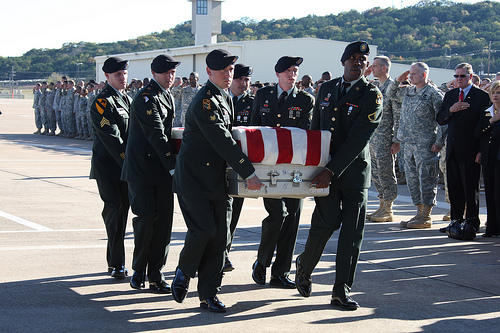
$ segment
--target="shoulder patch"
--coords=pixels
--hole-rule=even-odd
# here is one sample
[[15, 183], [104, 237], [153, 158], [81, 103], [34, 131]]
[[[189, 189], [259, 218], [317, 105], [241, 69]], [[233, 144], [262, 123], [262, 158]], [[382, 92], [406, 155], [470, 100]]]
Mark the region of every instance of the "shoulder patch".
[[150, 99], [149, 94], [147, 93], [143, 93], [142, 96], [143, 98], [145, 103], [147, 103]]
[[371, 121], [375, 121], [376, 112], [374, 112], [368, 115], [368, 119]]
[[376, 99], [375, 103], [378, 105], [380, 105], [382, 103], [382, 99], [383, 97], [381, 93], [378, 93]]
[[203, 109], [210, 110], [211, 110], [211, 103], [210, 99], [204, 99], [203, 102]]
[[98, 99], [95, 103], [96, 108], [99, 113], [102, 114], [103, 114], [105, 109], [107, 106], [107, 100], [105, 99]]

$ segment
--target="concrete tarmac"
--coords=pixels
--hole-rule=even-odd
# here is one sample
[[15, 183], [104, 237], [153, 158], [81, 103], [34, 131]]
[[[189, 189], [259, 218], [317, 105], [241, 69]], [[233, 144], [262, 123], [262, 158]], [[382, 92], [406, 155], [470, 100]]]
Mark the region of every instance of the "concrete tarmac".
[[[260, 240], [261, 221], [266, 215], [261, 199], [246, 199], [230, 256], [236, 270], [225, 274], [220, 298], [228, 308], [227, 314], [216, 314], [200, 309], [196, 288], [197, 278], [191, 281], [189, 294], [183, 304], [176, 303], [170, 295], [162, 295], [131, 289], [128, 278], [119, 282], [108, 276], [105, 258], [106, 235], [101, 215], [102, 205], [95, 181], [88, 179], [92, 142], [31, 134], [35, 131], [32, 100], [0, 100], [0, 188], [0, 332], [100, 332], [107, 331], [130, 332], [177, 331], [282, 332], [497, 332], [500, 322], [500, 238], [481, 238], [486, 218], [484, 192], [481, 197], [481, 231], [474, 241], [460, 241], [451, 239], [437, 230], [446, 225], [440, 218], [448, 211], [443, 189], [438, 191], [439, 204], [433, 211], [434, 226], [430, 229], [422, 230], [400, 229], [399, 222], [415, 214], [406, 186], [399, 186], [400, 195], [395, 204], [395, 223], [367, 223], [365, 237], [352, 295], [362, 306], [356, 311], [343, 311], [329, 305], [335, 273], [335, 260], [338, 232], [334, 233], [313, 275], [313, 291], [311, 297], [303, 299], [295, 289], [289, 290], [256, 285], [251, 278], [251, 270]], [[172, 280], [186, 230], [180, 209], [176, 206], [170, 251], [164, 273], [169, 284]], [[307, 238], [314, 201], [310, 198], [305, 200], [295, 255], [302, 251]], [[130, 213], [126, 242], [127, 266], [130, 270], [133, 248], [132, 212]], [[370, 190], [369, 212], [378, 207], [376, 192], [372, 186]], [[295, 276], [294, 263], [291, 278]]]

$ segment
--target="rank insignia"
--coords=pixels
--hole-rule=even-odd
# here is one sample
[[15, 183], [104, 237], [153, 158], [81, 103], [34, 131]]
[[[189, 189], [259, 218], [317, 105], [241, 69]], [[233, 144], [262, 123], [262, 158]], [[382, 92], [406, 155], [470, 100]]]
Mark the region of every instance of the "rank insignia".
[[203, 109], [210, 110], [211, 110], [211, 104], [210, 99], [204, 99], [203, 102]]
[[152, 113], [152, 110], [148, 110], [146, 111], [147, 115], [152, 115], [153, 111]]
[[242, 159], [240, 159], [239, 163], [242, 164], [246, 161], [245, 160], [243, 157]]
[[105, 126], [106, 125], [111, 126], [110, 122], [109, 121], [109, 120], [104, 117], [103, 117], [100, 123], [101, 127], [101, 128]]
[[214, 115], [212, 116], [210, 116], [210, 120], [213, 121], [217, 120], [216, 119], [216, 116]]
[[376, 112], [374, 112], [368, 115], [368, 119], [371, 121], [375, 121], [375, 118]]
[[107, 105], [107, 100], [105, 99], [98, 99], [95, 104], [97, 111], [101, 114], [103, 114], [105, 109]]
[[380, 94], [377, 94], [376, 101], [375, 101], [377, 105], [381, 105], [382, 101], [382, 94], [378, 93]]

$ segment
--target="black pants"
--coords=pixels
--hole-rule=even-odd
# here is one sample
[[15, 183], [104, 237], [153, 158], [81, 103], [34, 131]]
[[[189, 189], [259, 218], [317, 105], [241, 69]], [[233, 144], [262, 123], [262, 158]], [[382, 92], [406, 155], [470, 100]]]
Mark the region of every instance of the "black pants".
[[315, 197], [316, 206], [311, 219], [311, 227], [304, 251], [300, 256], [300, 260], [306, 274], [311, 274], [319, 261], [326, 245], [335, 230], [341, 228], [338, 241], [336, 260], [336, 275], [334, 287], [332, 292], [333, 296], [349, 296], [350, 291], [353, 283], [363, 237], [367, 202], [367, 189], [340, 190], [330, 189], [330, 194], [325, 197]]
[[184, 246], [180, 254], [178, 268], [193, 279], [198, 271], [198, 292], [200, 300], [202, 300], [213, 297], [220, 291], [225, 257], [225, 252], [228, 241], [229, 233], [229, 221], [227, 211], [227, 200], [211, 200], [200, 198], [191, 198], [177, 195], [180, 207], [188, 230], [186, 234]]
[[487, 211], [487, 217], [486, 234], [493, 235], [499, 235], [500, 231], [500, 165], [483, 165], [483, 172], [485, 188], [485, 192]]
[[270, 266], [276, 248], [276, 256], [271, 271], [271, 276], [288, 276], [290, 273], [290, 269], [296, 242], [300, 217], [303, 201], [303, 199], [288, 198], [278, 199], [263, 198], [265, 208], [269, 214], [262, 222], [262, 226], [261, 241], [259, 246], [257, 260], [266, 267]]
[[161, 271], [165, 265], [170, 243], [173, 217], [173, 204], [172, 181], [169, 175], [166, 180], [154, 185], [143, 182], [129, 182], [129, 191], [132, 210], [136, 217], [133, 218], [134, 238], [134, 255], [132, 268], [136, 271], [147, 271], [148, 280], [157, 282], [164, 279]]
[[130, 207], [127, 187], [127, 183], [123, 181], [108, 181], [97, 179], [97, 184], [100, 196], [104, 203], [104, 207], [102, 211], [102, 215], [106, 229], [108, 241], [107, 244], [107, 259], [108, 267], [119, 267], [125, 264], [125, 259], [124, 240], [127, 221], [129, 208]]
[[228, 218], [231, 220], [229, 228], [230, 235], [228, 240], [228, 244], [226, 250], [226, 257], [230, 250], [234, 238], [235, 232], [239, 219], [244, 201], [244, 198], [235, 197], [233, 198], [229, 198], [228, 203]]
[[451, 218], [452, 220], [464, 218], [464, 210], [467, 218], [479, 217], [479, 185], [481, 166], [474, 161], [466, 162], [460, 162], [456, 160], [454, 151], [452, 151], [446, 163], [447, 173], [447, 183], [451, 210]]

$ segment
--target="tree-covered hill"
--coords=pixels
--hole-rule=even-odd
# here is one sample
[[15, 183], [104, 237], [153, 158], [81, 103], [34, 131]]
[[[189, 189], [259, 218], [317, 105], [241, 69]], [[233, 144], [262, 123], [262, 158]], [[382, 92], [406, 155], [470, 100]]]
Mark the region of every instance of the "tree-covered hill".
[[[378, 46], [379, 53], [390, 56], [395, 62], [425, 61], [433, 67], [453, 68], [458, 62], [469, 61], [477, 71], [483, 71], [493, 73], [500, 71], [500, 58], [496, 52], [500, 51], [500, 2], [486, 1], [474, 4], [453, 3], [447, 0], [434, 1], [424, 0], [414, 6], [400, 9], [376, 7], [361, 13], [355, 10], [334, 15], [320, 16], [311, 15], [301, 18], [256, 21], [246, 18], [236, 21], [222, 23], [222, 33], [218, 38], [218, 42], [250, 40], [311, 37], [344, 41], [350, 41], [361, 39]], [[61, 49], [33, 49], [18, 57], [0, 57], [0, 80], [8, 79], [13, 68], [17, 79], [46, 78], [55, 73], [91, 78], [95, 75], [95, 64], [94, 57], [102, 55], [133, 52], [194, 45], [194, 37], [191, 33], [191, 25], [189, 21], [178, 25], [172, 29], [154, 33], [131, 40], [100, 44], [83, 42], [77, 43], [65, 43]]]

